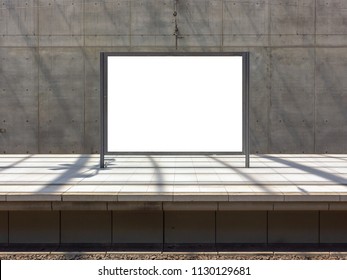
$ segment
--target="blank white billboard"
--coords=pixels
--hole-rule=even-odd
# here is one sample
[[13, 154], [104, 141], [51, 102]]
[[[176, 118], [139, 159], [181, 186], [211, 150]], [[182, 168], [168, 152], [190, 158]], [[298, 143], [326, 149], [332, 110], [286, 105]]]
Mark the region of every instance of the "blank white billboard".
[[242, 56], [107, 56], [107, 152], [242, 152], [243, 103], [242, 92]]

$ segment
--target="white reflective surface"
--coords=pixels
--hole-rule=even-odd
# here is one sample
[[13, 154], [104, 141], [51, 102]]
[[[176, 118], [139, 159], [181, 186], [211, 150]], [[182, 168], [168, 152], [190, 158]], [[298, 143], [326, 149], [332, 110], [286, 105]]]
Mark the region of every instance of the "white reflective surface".
[[242, 152], [242, 57], [218, 56], [114, 56], [108, 58], [108, 152], [235, 152]]

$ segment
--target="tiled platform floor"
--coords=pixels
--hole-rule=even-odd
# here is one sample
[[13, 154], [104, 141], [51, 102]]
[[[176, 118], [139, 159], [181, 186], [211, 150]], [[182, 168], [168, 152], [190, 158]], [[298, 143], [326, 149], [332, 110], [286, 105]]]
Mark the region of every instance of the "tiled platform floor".
[[120, 156], [107, 158], [108, 166], [104, 169], [99, 169], [99, 155], [0, 155], [0, 201], [183, 201], [294, 201], [298, 202], [307, 201], [334, 201], [338, 202], [347, 201], [347, 155], [305, 155], [251, 155], [251, 168], [244, 168], [244, 156]]

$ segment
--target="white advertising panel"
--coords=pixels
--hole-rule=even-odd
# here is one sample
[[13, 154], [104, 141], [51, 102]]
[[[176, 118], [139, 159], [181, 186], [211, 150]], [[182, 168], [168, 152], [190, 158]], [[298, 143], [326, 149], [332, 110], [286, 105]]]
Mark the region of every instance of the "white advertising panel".
[[107, 56], [107, 152], [242, 152], [243, 130], [242, 56]]

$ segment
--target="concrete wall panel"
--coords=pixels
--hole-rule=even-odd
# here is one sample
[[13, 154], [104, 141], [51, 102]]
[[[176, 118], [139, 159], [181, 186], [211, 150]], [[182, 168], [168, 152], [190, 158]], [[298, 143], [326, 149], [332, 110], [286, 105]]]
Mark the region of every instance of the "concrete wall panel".
[[[257, 153], [346, 152], [347, 116], [342, 108], [346, 107], [346, 55], [347, 37], [346, 32], [347, 2], [338, 0], [287, 0], [263, 1], [199, 0], [177, 1], [177, 17], [178, 37], [176, 42], [175, 30], [174, 0], [109, 0], [27, 0], [3, 0], [0, 11], [0, 54], [2, 58], [0, 69], [1, 98], [4, 109], [0, 112], [0, 121], [8, 119], [10, 123], [0, 123], [0, 128], [6, 129], [6, 133], [0, 133], [0, 152], [21, 153], [67, 153], [78, 152], [93, 153], [98, 152], [98, 125], [99, 51], [177, 51], [188, 51], [227, 51], [235, 49], [251, 52], [251, 153]], [[27, 54], [30, 58], [24, 64], [20, 58]], [[24, 114], [9, 113], [20, 109]], [[14, 87], [10, 90], [5, 80]], [[20, 93], [28, 88], [27, 95]]]
[[173, 13], [173, 1], [169, 0], [140, 0], [136, 1], [131, 1], [131, 39], [130, 46], [150, 46], [154, 47], [159, 46], [174, 46], [174, 39], [173, 32], [174, 34]]
[[4, 1], [0, 1], [1, 6], [0, 13], [0, 46], [14, 46], [16, 47], [37, 46], [38, 22], [37, 0], [29, 0], [25, 1], [19, 0], [6, 0]]
[[83, 50], [69, 48], [59, 49], [60, 48], [48, 49], [45, 48], [40, 50], [40, 76], [39, 80], [40, 84], [39, 92], [40, 136], [40, 153], [83, 153], [84, 139], [84, 54]]
[[10, 211], [9, 216], [9, 242], [12, 243], [59, 243], [59, 212], [55, 211]]
[[100, 109], [100, 83], [99, 79], [100, 57], [100, 52], [105, 50], [105, 48], [86, 48], [84, 53], [85, 67], [85, 120], [84, 153], [98, 153], [100, 149], [99, 145]]
[[288, 46], [295, 45], [297, 46], [310, 45], [314, 44], [315, 28], [315, 0], [298, 0], [300, 1], [288, 0], [284, 1], [278, 0], [272, 0], [270, 7], [270, 38], [272, 46]]
[[84, 26], [85, 30], [85, 46], [130, 46], [130, 20], [131, 14], [130, 5], [130, 1], [126, 0], [117, 1], [97, 0], [99, 1], [89, 0], [85, 0]]
[[84, 4], [84, 0], [65, 0], [61, 1], [45, 0], [38, 0], [39, 8], [39, 42], [40, 46], [82, 46], [83, 42], [83, 24]]
[[165, 237], [164, 243], [215, 243], [215, 231], [214, 227], [215, 221], [215, 212], [207, 211], [170, 211], [164, 213], [165, 217], [165, 223], [164, 227]]
[[347, 60], [347, 48], [340, 48], [334, 49], [323, 48], [317, 49], [316, 58], [316, 152], [321, 153], [344, 153], [347, 149], [347, 141], [345, 141], [347, 134], [347, 113], [346, 109], [347, 105], [347, 82], [346, 78]]
[[319, 243], [319, 218], [318, 211], [297, 211], [293, 212], [287, 211], [269, 211], [268, 214], [268, 243]]
[[109, 47], [86, 47], [83, 49], [84, 69], [85, 90], [84, 109], [84, 123], [85, 127], [84, 138], [84, 153], [88, 154], [91, 153], [98, 153], [100, 149], [99, 143], [100, 137], [99, 133], [100, 121], [100, 82], [99, 78], [100, 66], [100, 52], [124, 51], [127, 50]]
[[314, 153], [314, 50], [301, 48], [285, 49], [284, 48], [271, 50], [271, 91], [270, 126], [270, 153], [296, 153], [300, 152], [309, 153]]
[[316, 9], [317, 11], [316, 36], [317, 44], [325, 46], [346, 46], [347, 42], [347, 36], [346, 32], [347, 26], [347, 2], [338, 0], [317, 0], [317, 5]]
[[113, 243], [163, 243], [163, 211], [123, 211], [119, 212], [113, 211]]
[[[177, 6], [177, 23], [179, 39], [178, 40], [178, 46], [183, 47], [206, 46], [221, 46], [222, 41], [222, 1], [194, 0], [190, 0], [188, 1], [178, 1]], [[175, 29], [175, 25], [173, 25], [173, 34]]]
[[270, 105], [270, 81], [269, 77], [270, 61], [270, 51], [266, 48], [251, 48], [250, 50], [250, 141], [251, 153], [268, 153], [268, 144], [269, 140], [268, 138], [269, 126], [268, 122]]
[[0, 243], [8, 243], [8, 212], [6, 211], [0, 211]]
[[2, 129], [2, 133], [0, 133], [0, 141], [1, 153], [38, 153], [38, 106], [37, 102], [38, 98], [38, 59], [37, 55], [33, 49], [25, 48], [0, 48], [0, 98], [1, 102], [0, 119], [0, 129]]
[[216, 243], [267, 243], [267, 211], [224, 211], [222, 212], [217, 212], [216, 221]]
[[111, 243], [111, 212], [107, 211], [61, 211], [61, 243], [102, 243], [107, 244]]
[[252, 0], [250, 1], [223, 1], [223, 11], [222, 15], [223, 21], [223, 46], [267, 46], [269, 40], [268, 36], [269, 32], [269, 26], [268, 22], [269, 18], [269, 0], [261, 1]]

